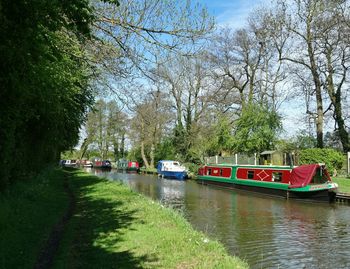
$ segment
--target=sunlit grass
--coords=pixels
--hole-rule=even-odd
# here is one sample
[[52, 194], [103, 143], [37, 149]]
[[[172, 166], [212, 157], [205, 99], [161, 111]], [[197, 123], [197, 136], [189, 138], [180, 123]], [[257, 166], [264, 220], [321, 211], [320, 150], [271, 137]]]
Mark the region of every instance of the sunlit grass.
[[79, 173], [75, 173], [71, 180], [72, 185], [79, 196], [77, 212], [70, 225], [55, 266], [57, 268], [65, 268], [68, 263], [71, 267], [88, 268], [247, 268], [247, 265], [237, 258], [229, 256], [223, 246], [217, 242], [208, 239], [204, 234], [194, 231], [190, 224], [179, 214], [139, 194], [135, 193], [125, 186], [118, 183], [99, 179], [93, 176], [89, 176]]
[[333, 181], [338, 184], [338, 191], [341, 192], [346, 193], [350, 193], [350, 178], [338, 177], [340, 178], [335, 177], [337, 178], [332, 178]]
[[146, 173], [155, 174], [157, 173], [157, 169], [155, 168], [147, 168], [141, 167], [140, 170], [141, 173]]

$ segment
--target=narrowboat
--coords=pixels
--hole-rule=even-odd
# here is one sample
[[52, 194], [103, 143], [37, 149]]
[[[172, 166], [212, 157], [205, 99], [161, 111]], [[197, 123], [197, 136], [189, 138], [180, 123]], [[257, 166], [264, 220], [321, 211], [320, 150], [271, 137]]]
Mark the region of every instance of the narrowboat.
[[111, 162], [108, 160], [96, 160], [96, 159], [92, 162], [93, 168], [107, 169], [111, 169], [112, 167]]
[[84, 167], [85, 168], [89, 168], [93, 167], [93, 163], [89, 160], [81, 160], [80, 162], [80, 166]]
[[297, 166], [293, 167], [287, 166], [245, 165], [219, 164], [209, 164], [199, 169], [197, 179], [199, 183], [219, 185], [220, 186], [262, 193], [274, 196], [278, 196], [288, 199], [297, 199], [318, 201], [331, 202], [335, 200], [338, 185], [332, 181], [328, 172], [324, 164], [314, 164]]
[[184, 180], [188, 177], [186, 168], [179, 163], [181, 162], [169, 160], [162, 160], [158, 162], [157, 167], [157, 172], [159, 177], [173, 179]]
[[62, 160], [60, 161], [60, 165], [66, 167], [77, 167], [78, 165], [77, 161], [75, 160], [71, 160], [67, 159], [69, 160]]
[[139, 163], [136, 161], [132, 161], [124, 159], [120, 159], [117, 163], [117, 169], [120, 170], [130, 172], [138, 172], [139, 170]]

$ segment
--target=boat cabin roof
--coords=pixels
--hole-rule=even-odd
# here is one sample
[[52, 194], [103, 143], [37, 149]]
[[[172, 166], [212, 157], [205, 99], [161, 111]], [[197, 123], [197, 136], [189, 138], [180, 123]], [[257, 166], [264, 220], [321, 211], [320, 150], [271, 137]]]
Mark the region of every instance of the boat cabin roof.
[[159, 163], [168, 164], [180, 165], [180, 162], [179, 161], [167, 160], [163, 160], [159, 161]]

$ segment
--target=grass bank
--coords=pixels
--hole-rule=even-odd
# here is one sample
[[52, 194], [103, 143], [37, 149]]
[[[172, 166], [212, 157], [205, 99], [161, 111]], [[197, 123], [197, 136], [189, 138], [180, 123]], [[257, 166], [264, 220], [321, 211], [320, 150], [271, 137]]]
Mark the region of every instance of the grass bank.
[[53, 225], [58, 222], [68, 207], [68, 197], [63, 187], [64, 181], [64, 172], [61, 170], [47, 169], [38, 176], [34, 178], [16, 182], [4, 192], [0, 193], [0, 268], [33, 268], [42, 247], [47, 240], [51, 231]]
[[338, 184], [338, 191], [341, 192], [346, 193], [350, 193], [350, 178], [340, 177], [339, 177], [332, 178], [333, 181]]
[[55, 264], [54, 268], [65, 268], [68, 264], [73, 268], [77, 267], [82, 268], [247, 268], [246, 264], [236, 258], [229, 256], [221, 244], [207, 239], [204, 234], [194, 231], [188, 222], [178, 214], [143, 196], [133, 192], [122, 184], [105, 180], [80, 172], [72, 172], [71, 185], [77, 195], [77, 212], [71, 221]]
[[130, 190], [126, 186], [77, 171], [52, 170], [35, 179], [16, 184], [5, 194], [1, 197], [0, 206], [1, 253], [0, 268], [33, 268], [42, 246], [46, 242], [51, 228], [61, 217], [68, 206], [68, 197], [63, 188], [63, 178], [68, 176], [70, 185], [76, 197], [75, 211], [66, 228], [59, 248], [53, 263], [53, 268], [248, 268], [246, 264], [237, 258], [229, 256], [223, 246], [216, 241], [208, 240], [204, 234], [194, 231], [190, 225], [182, 216], [171, 210], [163, 207], [159, 204]]

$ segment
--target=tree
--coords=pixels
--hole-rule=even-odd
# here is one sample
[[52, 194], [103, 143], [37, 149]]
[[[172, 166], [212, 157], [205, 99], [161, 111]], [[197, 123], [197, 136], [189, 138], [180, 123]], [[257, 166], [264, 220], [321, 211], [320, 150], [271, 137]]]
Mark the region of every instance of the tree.
[[233, 131], [233, 125], [230, 120], [230, 119], [225, 116], [226, 115], [222, 115], [218, 117], [217, 123], [214, 127], [215, 133], [214, 131], [213, 135], [210, 140], [210, 147], [208, 150], [212, 152], [216, 155], [223, 155], [226, 153], [233, 153], [233, 146], [234, 142]]
[[262, 105], [256, 104], [255, 105], [251, 104], [243, 109], [241, 117], [235, 122], [235, 129], [233, 141], [233, 148], [235, 152], [245, 152], [251, 154], [260, 152], [264, 150], [269, 150], [273, 149], [275, 143], [279, 132], [282, 129], [281, 118], [276, 111], [270, 110]]
[[277, 90], [278, 84], [283, 81], [285, 77], [278, 59], [276, 49], [272, 45], [269, 37], [269, 33], [266, 29], [269, 22], [269, 17], [266, 12], [262, 12], [253, 13], [249, 18], [249, 26], [235, 31], [228, 28], [221, 29], [212, 39], [209, 51], [209, 60], [212, 65], [212, 70], [213, 81], [216, 86], [217, 103], [225, 105], [223, 111], [234, 110], [238, 116], [246, 105], [256, 102], [268, 105], [273, 109], [277, 110], [278, 106], [283, 100], [282, 95]]
[[85, 126], [86, 138], [85, 138], [81, 148], [81, 158], [83, 158], [84, 154], [89, 147], [96, 147], [100, 157], [103, 159], [107, 159], [112, 155], [115, 160], [124, 157], [124, 143], [126, 131], [126, 123], [127, 117], [118, 107], [115, 101], [105, 102], [102, 98], [96, 102], [96, 103], [92, 111], [88, 115], [88, 119]]
[[179, 55], [191, 55], [196, 49], [197, 43], [213, 29], [213, 21], [204, 7], [198, 4], [194, 4], [189, 0], [179, 2], [174, 0], [147, 0], [131, 1], [123, 1], [123, 5], [118, 6], [97, 2], [94, 7], [98, 19], [94, 25], [95, 32], [99, 39], [90, 46], [100, 64], [100, 71], [106, 79], [104, 85], [117, 94], [121, 100], [134, 106], [138, 103], [139, 97], [136, 89], [139, 79], [148, 79], [152, 77], [152, 73], [160, 59], [165, 59], [170, 52]]
[[[333, 114], [342, 143], [345, 151], [349, 148], [349, 135], [345, 127], [342, 104], [343, 102], [342, 91], [346, 84], [346, 79], [349, 62], [349, 45], [347, 33], [349, 28], [348, 22], [348, 1], [336, 1], [296, 0], [286, 3], [279, 2], [276, 7], [270, 27], [271, 36], [280, 54], [280, 60], [290, 64], [290, 68], [300, 82], [299, 84], [307, 97], [307, 113], [314, 118], [316, 125], [317, 146], [322, 148], [324, 144], [323, 139], [324, 115], [333, 109]], [[330, 105], [324, 105], [330, 100]], [[315, 105], [309, 104], [313, 101]], [[314, 105], [315, 109], [310, 108]]]
[[133, 141], [140, 145], [140, 151], [143, 162], [146, 168], [153, 168], [155, 164], [155, 153], [157, 145], [160, 143], [165, 130], [165, 124], [172, 120], [171, 113], [169, 113], [166, 96], [165, 94], [161, 92], [159, 88], [147, 97], [149, 98], [143, 102], [145, 103], [136, 106], [136, 115], [133, 117], [131, 125], [131, 130], [130, 134]]
[[6, 186], [11, 180], [38, 170], [49, 163], [58, 161], [60, 152], [71, 147], [77, 143], [80, 124], [84, 122], [87, 109], [92, 103], [92, 93], [89, 87], [89, 77], [91, 73], [91, 67], [84, 59], [87, 55], [84, 49], [85, 42], [90, 35], [90, 26], [93, 19], [92, 10], [87, 1], [74, 0], [70, 1], [11, 1], [5, 0], [1, 2], [0, 21], [0, 35], [4, 37], [0, 47], [2, 58], [0, 65], [0, 104], [2, 111], [0, 118], [0, 158], [3, 163], [3, 168], [0, 173], [0, 188]]

